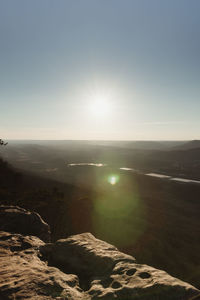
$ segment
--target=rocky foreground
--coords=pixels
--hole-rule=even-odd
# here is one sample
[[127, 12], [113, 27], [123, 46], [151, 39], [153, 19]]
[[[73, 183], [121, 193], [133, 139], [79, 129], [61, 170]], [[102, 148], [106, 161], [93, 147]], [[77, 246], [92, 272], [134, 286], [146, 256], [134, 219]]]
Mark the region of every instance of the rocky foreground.
[[35, 300], [44, 299], [82, 299], [86, 300], [93, 299], [116, 300], [114, 299], [126, 300], [133, 299], [150, 300], [169, 299], [173, 300], [200, 299], [200, 291], [189, 284], [170, 276], [165, 272], [146, 265], [138, 264], [133, 257], [120, 252], [113, 246], [107, 243], [97, 239], [89, 233], [80, 234], [59, 240], [55, 243], [48, 243], [50, 240], [50, 234], [49, 227], [41, 218], [37, 213], [30, 212], [18, 207], [6, 206], [0, 206], [0, 300], [16, 299], [31, 299]]

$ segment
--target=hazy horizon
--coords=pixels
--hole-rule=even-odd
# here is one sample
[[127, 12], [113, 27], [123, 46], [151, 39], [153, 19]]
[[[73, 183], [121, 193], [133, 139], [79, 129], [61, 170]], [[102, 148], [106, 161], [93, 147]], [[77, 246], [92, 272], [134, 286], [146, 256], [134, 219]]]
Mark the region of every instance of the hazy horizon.
[[0, 105], [1, 109], [0, 128], [0, 137], [4, 139], [57, 140], [187, 140], [200, 139], [200, 122], [199, 118], [200, 104], [200, 56], [199, 45], [200, 25], [200, 1], [174, 0], [165, 1], [153, 0], [112, 0], [108, 1], [78, 0], [61, 1], [45, 0], [41, 1], [11, 0], [2, 0], [0, 4]]
[[176, 139], [178, 140], [172, 139], [165, 139], [153, 140], [143, 139], [144, 140], [137, 139], [139, 140], [134, 139], [130, 140], [132, 139], [127, 140], [125, 139], [120, 139], [116, 140], [112, 139], [6, 139], [6, 141], [95, 141], [102, 141], [121, 142], [119, 141], [126, 142], [162, 142], [183, 142], [196, 141], [200, 141], [199, 139]]

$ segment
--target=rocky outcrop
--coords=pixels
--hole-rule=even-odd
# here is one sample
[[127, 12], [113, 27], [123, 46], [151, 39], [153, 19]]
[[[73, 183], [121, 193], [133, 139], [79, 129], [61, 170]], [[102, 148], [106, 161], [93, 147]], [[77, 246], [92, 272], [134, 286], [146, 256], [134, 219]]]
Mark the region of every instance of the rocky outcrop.
[[175, 299], [191, 299], [191, 297], [200, 293], [194, 287], [171, 276], [165, 272], [142, 264], [137, 264], [135, 258], [120, 252], [113, 246], [107, 243], [97, 239], [89, 233], [82, 233], [84, 234], [75, 235], [65, 239], [58, 240], [56, 243], [43, 245], [40, 248], [41, 253], [45, 256], [49, 263], [60, 268], [65, 272], [70, 272], [78, 275], [81, 288], [87, 292], [91, 299], [118, 299], [122, 300], [141, 299]]
[[27, 235], [33, 235], [38, 237], [42, 240], [46, 242], [50, 242], [50, 229], [48, 224], [43, 221], [39, 214], [24, 209], [17, 206], [0, 206], [0, 230], [15, 233], [19, 233]]
[[103, 276], [112, 272], [113, 269], [117, 262], [126, 262], [135, 263], [135, 258], [126, 254], [119, 252], [117, 248], [103, 241], [96, 239], [92, 234], [88, 233], [82, 233], [84, 234], [75, 235], [70, 237], [66, 239], [62, 239], [53, 244], [47, 244], [39, 248], [41, 252], [47, 258], [49, 263], [60, 267], [66, 272], [71, 272], [77, 274], [82, 277], [88, 277]]
[[44, 300], [55, 299], [87, 299], [79, 286], [78, 277], [72, 274], [69, 275], [62, 272], [57, 268], [51, 267], [41, 260], [39, 251], [39, 247], [44, 244], [39, 238], [31, 236], [25, 236], [18, 234], [12, 234], [4, 232], [0, 232], [0, 299], [3, 300], [11, 299], [15, 300], [20, 299]]
[[113, 300], [117, 299], [124, 300], [138, 299], [145, 300], [161, 299], [180, 300], [199, 299], [200, 295], [200, 291], [192, 286], [169, 275], [165, 272], [142, 264], [137, 264], [135, 258], [120, 252], [113, 246], [107, 243], [97, 239], [89, 233], [79, 234], [65, 239], [59, 240], [55, 243], [45, 243], [36, 236], [0, 231], [0, 300], [14, 299], [28, 299], [37, 300], [64, 299], [83, 300], [96, 299]]

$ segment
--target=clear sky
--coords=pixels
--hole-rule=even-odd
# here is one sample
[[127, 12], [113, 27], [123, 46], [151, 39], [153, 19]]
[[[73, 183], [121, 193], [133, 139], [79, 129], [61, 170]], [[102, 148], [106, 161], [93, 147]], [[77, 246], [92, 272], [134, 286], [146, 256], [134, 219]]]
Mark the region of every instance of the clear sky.
[[9, 139], [111, 139], [144, 140], [195, 139], [200, 139], [200, 0], [48, 0], [0, 0], [0, 138]]

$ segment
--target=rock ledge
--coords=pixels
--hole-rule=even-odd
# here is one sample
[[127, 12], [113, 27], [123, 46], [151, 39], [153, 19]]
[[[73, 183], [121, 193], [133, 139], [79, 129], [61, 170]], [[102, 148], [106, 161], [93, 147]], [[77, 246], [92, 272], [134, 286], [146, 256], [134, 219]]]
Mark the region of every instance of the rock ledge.
[[[0, 220], [0, 229], [5, 228], [0, 233], [0, 299], [5, 300], [9, 299], [16, 300], [20, 299], [45, 300], [55, 299], [88, 300], [93, 299], [116, 300], [114, 299], [127, 300], [137, 299], [144, 300], [163, 299], [178, 300], [200, 299], [200, 291], [189, 284], [170, 276], [165, 272], [146, 265], [138, 264], [132, 256], [119, 252], [117, 248], [107, 243], [97, 239], [89, 233], [80, 234], [59, 240], [55, 243], [49, 243], [45, 244], [41, 239], [42, 228], [46, 228], [46, 233], [49, 232], [48, 224], [44, 223], [38, 214], [36, 214], [36, 220], [38, 236], [33, 235], [34, 230], [29, 234], [23, 231], [19, 233], [20, 225], [16, 231], [9, 223], [8, 220], [15, 220], [17, 223], [17, 215], [21, 218], [25, 218], [23, 222], [30, 222], [35, 214], [19, 208], [20, 207], [0, 207], [0, 217], [3, 210], [4, 212], [4, 226]], [[41, 232], [39, 229], [38, 221], [41, 225]], [[11, 227], [13, 233], [9, 232]]]

